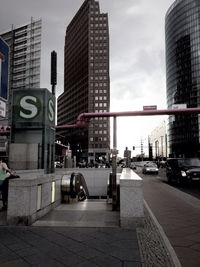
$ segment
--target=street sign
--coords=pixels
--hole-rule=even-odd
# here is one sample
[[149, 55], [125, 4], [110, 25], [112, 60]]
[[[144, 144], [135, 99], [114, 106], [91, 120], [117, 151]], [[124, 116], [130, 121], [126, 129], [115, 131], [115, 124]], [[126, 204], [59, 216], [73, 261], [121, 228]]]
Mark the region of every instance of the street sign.
[[172, 109], [182, 109], [187, 108], [187, 104], [174, 104], [173, 106], [172, 104]]
[[143, 106], [143, 110], [157, 110], [157, 106], [155, 105], [152, 105], [148, 106]]
[[9, 47], [7, 43], [0, 37], [0, 97], [5, 100], [9, 99], [8, 98], [8, 74], [9, 56]]

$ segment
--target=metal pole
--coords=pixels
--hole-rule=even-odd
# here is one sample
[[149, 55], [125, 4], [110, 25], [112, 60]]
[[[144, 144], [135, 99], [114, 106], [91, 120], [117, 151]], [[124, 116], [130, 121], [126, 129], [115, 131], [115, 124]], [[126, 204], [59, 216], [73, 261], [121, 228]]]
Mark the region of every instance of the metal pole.
[[117, 187], [116, 171], [117, 167], [117, 120], [115, 115], [113, 118], [113, 145], [112, 162], [112, 210], [117, 210], [118, 204]]
[[117, 149], [117, 136], [116, 138], [117, 132], [117, 120], [115, 115], [113, 118], [113, 148], [116, 149]]

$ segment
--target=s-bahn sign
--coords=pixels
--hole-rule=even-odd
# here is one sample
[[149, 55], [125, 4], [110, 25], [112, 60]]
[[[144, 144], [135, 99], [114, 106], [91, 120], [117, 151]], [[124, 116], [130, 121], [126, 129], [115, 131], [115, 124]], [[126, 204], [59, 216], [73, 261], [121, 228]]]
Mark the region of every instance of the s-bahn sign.
[[29, 120], [33, 119], [39, 115], [41, 111], [41, 102], [39, 98], [33, 95], [27, 94], [29, 95], [25, 95], [20, 98], [17, 104], [17, 109], [19, 117], [23, 119], [27, 119]]
[[55, 126], [55, 97], [46, 89], [24, 89], [20, 90], [13, 90], [13, 117], [12, 115], [13, 120], [12, 122], [16, 127], [24, 125], [25, 126], [35, 127], [46, 126]]

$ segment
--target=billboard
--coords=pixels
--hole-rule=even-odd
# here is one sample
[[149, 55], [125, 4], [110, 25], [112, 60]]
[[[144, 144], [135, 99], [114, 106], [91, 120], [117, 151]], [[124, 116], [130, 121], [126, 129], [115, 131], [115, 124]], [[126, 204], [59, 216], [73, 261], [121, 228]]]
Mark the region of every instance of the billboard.
[[8, 74], [9, 56], [9, 47], [7, 43], [0, 37], [0, 98], [2, 98], [5, 100], [9, 99], [8, 98]]

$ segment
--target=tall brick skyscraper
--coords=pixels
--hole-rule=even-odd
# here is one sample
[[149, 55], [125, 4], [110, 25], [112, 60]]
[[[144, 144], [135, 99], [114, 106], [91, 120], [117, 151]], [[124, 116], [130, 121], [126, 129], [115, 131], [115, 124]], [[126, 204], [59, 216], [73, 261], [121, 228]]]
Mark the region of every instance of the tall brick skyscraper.
[[[58, 125], [71, 124], [76, 123], [77, 116], [81, 113], [86, 112], [108, 112], [110, 107], [110, 90], [109, 67], [109, 43], [108, 14], [100, 13], [99, 2], [92, 0], [85, 0], [80, 8], [68, 26], [66, 31], [64, 61], [64, 92], [58, 97]], [[89, 162], [96, 161], [102, 158], [108, 158], [110, 149], [110, 124], [108, 118], [96, 118], [91, 120], [89, 128], [85, 129], [66, 129], [59, 132], [60, 135], [65, 136], [65, 144], [69, 143], [72, 150], [73, 154], [77, 156], [77, 162], [83, 159]]]

